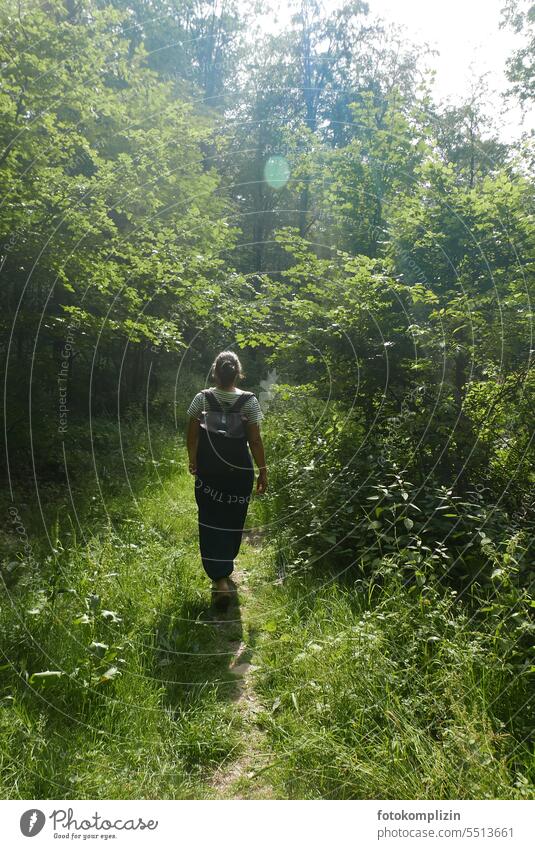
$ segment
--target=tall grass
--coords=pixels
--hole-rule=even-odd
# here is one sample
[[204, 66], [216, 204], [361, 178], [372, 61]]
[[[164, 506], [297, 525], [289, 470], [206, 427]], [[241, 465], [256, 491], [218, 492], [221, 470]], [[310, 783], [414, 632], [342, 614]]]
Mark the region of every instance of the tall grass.
[[[253, 655], [257, 696], [262, 708], [255, 718], [265, 735], [263, 775], [272, 796], [292, 798], [521, 798], [533, 795], [534, 771], [527, 740], [534, 719], [528, 669], [521, 666], [503, 622], [507, 594], [482, 616], [473, 616], [468, 605], [429, 572], [408, 583], [403, 557], [383, 557], [374, 574], [362, 580], [335, 578], [336, 570], [307, 570], [306, 552], [288, 564], [284, 555], [291, 550], [291, 527], [283, 526], [279, 551], [243, 552], [249, 563], [249, 590], [243, 623], [238, 615], [224, 635], [208, 617], [209, 585], [200, 565], [192, 481], [187, 473], [183, 444], [164, 428], [152, 432], [150, 446], [142, 422], [132, 421], [124, 434], [125, 455], [111, 448], [112, 432], [104, 440], [95, 464], [106, 471], [98, 498], [90, 478], [78, 492], [57, 484], [41, 489], [44, 524], [29, 490], [15, 500], [22, 524], [3, 537], [3, 595], [0, 612], [0, 792], [4, 798], [200, 798], [214, 795], [211, 778], [216, 767], [229, 763], [249, 746], [248, 726], [233, 700], [236, 681], [229, 668], [228, 640], [245, 641]], [[23, 524], [28, 546], [20, 535]]]
[[333, 581], [322, 586], [316, 579], [290, 579], [283, 590], [266, 595], [258, 612], [259, 622], [269, 621], [269, 633], [261, 643], [257, 686], [266, 709], [261, 718], [272, 748], [272, 757], [266, 766], [284, 796], [292, 798], [521, 798], [533, 794], [533, 765], [521, 725], [529, 730], [530, 691], [525, 677], [512, 675], [494, 645], [492, 636], [481, 632], [461, 609], [454, 595], [429, 585], [421, 588], [405, 586], [394, 568], [390, 568], [387, 580], [343, 586]]
[[[202, 797], [209, 791], [204, 780], [213, 768], [238, 749], [239, 716], [232, 709], [228, 656], [217, 654], [218, 631], [205, 615], [209, 602], [209, 584], [200, 566], [191, 479], [175, 440], [163, 437], [156, 447], [157, 473], [150, 462], [131, 479], [133, 490], [114, 481], [113, 495], [95, 503], [79, 494], [78, 523], [57, 498], [46, 505], [52, 551], [27, 510], [24, 515], [33, 554], [10, 551], [4, 565], [4, 596], [1, 609], [0, 793], [3, 798], [171, 798]], [[131, 444], [136, 435], [134, 427], [129, 434]]]

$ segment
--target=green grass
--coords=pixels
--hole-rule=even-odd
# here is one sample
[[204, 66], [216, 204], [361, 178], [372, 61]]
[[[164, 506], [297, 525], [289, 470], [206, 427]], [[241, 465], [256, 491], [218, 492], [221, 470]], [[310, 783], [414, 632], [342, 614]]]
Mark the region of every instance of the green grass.
[[[199, 561], [192, 481], [185, 471], [170, 471], [160, 483], [151, 474], [136, 505], [125, 493], [113, 497], [105, 506], [115, 517], [112, 525], [101, 513], [91, 520], [91, 510], [83, 517], [85, 542], [71, 532], [57, 532], [55, 557], [23, 564], [2, 605], [0, 634], [3, 656], [0, 737], [1, 794], [5, 798], [172, 798], [203, 797], [208, 791], [204, 780], [213, 768], [239, 749], [239, 717], [228, 700], [232, 687], [227, 656], [217, 656], [218, 627], [206, 619], [210, 587]], [[62, 673], [54, 677], [31, 677], [46, 670]]]
[[428, 586], [420, 589], [404, 587], [393, 570], [388, 581], [381, 586], [321, 584], [316, 580], [290, 579], [283, 588], [262, 596], [255, 613], [260, 622], [268, 623], [270, 637], [259, 644], [257, 687], [266, 708], [261, 720], [269, 738], [272, 757], [268, 772], [280, 795], [289, 798], [523, 798], [533, 795], [533, 765], [526, 742], [518, 744], [523, 732], [512, 733], [518, 713], [529, 713], [530, 690], [525, 679], [513, 676], [493, 648], [491, 638], [478, 632], [456, 603], [455, 596]]
[[[185, 469], [184, 450], [162, 432], [154, 448], [157, 464], [133, 446], [129, 453], [132, 490], [119, 480], [120, 458], [105, 459], [109, 484], [102, 500], [93, 497], [90, 485], [75, 494], [79, 517], [72, 515], [64, 487], [51, 488], [43, 502], [51, 549], [28, 494], [20, 510], [32, 548], [24, 553], [13, 529], [3, 539], [4, 598], [1, 607], [0, 792], [4, 798], [213, 798], [213, 772], [247, 753], [251, 729], [233, 698], [235, 681], [229, 668], [228, 640], [245, 641], [255, 668], [254, 681], [261, 710], [255, 719], [262, 736], [260, 785], [245, 774], [236, 781], [245, 796], [261, 792], [280, 798], [520, 798], [533, 795], [533, 765], [525, 738], [531, 724], [526, 677], [514, 673], [501, 655], [501, 644], [469, 618], [453, 594], [435, 585], [404, 587], [395, 564], [385, 564], [380, 584], [336, 581], [311, 574], [293, 575], [281, 585], [269, 548], [260, 554], [245, 544], [239, 559], [248, 571], [250, 590], [240, 616], [223, 630], [208, 618], [209, 584], [200, 565], [192, 482]], [[35, 677], [47, 670], [60, 675]]]

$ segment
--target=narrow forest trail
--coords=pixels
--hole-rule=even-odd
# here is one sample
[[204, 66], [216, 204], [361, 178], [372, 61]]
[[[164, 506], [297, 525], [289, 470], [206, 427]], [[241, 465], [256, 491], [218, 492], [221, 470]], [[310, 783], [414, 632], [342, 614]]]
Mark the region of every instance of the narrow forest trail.
[[[219, 624], [220, 650], [229, 652], [229, 671], [236, 679], [235, 688], [229, 699], [239, 715], [240, 738], [239, 753], [235, 759], [231, 757], [219, 765], [208, 782], [210, 794], [219, 799], [269, 799], [278, 798], [269, 780], [269, 773], [264, 770], [270, 755], [265, 734], [259, 726], [258, 718], [264, 709], [255, 690], [255, 673], [258, 668], [255, 663], [254, 644], [256, 637], [256, 628], [250, 611], [254, 603], [252, 585], [255, 566], [263, 557], [264, 551], [261, 534], [254, 532], [245, 533], [241, 551], [233, 576], [237, 585], [239, 612], [242, 628], [242, 638], [236, 640], [226, 621], [222, 618]], [[236, 612], [234, 604], [225, 615], [232, 627]]]
[[[212, 691], [220, 712], [220, 733], [225, 737], [228, 728], [228, 746], [217, 744], [212, 762], [192, 758], [192, 776], [197, 774], [199, 793], [213, 799], [268, 799], [281, 797], [270, 781], [270, 770], [266, 769], [274, 758], [261, 722], [267, 711], [256, 690], [255, 679], [259, 670], [258, 645], [271, 637], [263, 628], [269, 606], [268, 598], [276, 575], [271, 548], [258, 524], [258, 514], [253, 501], [233, 575], [237, 590], [237, 599], [225, 613], [217, 613], [209, 604], [209, 582], [203, 571], [198, 550], [197, 514], [191, 477], [181, 473], [166, 480], [167, 505], [149, 495], [152, 510], [146, 516], [161, 534], [164, 556], [173, 559], [175, 547], [180, 540], [179, 569], [172, 581], [180, 579], [181, 602], [170, 603], [157, 642], [165, 677], [170, 685], [169, 702], [173, 709], [187, 703], [193, 722], [199, 730], [199, 747], [210, 749], [211, 743], [200, 729], [211, 726], [202, 692]], [[172, 688], [173, 677], [177, 681], [195, 681], [197, 696], [190, 702], [185, 695], [187, 687]], [[166, 586], [165, 593], [174, 596], [168, 577], [162, 576]]]
[[[3, 668], [7, 708], [0, 711], [0, 784], [7, 798], [251, 799], [462, 798], [468, 785], [476, 798], [523, 798], [532, 791], [530, 781], [503, 753], [505, 735], [495, 733], [496, 722], [505, 723], [506, 714], [493, 715], [488, 705], [499, 704], [503, 687], [502, 658], [493, 645], [459, 613], [455, 596], [430, 586], [407, 585], [400, 569], [387, 562], [381, 583], [366, 584], [325, 571], [314, 573], [286, 560], [285, 547], [262, 538], [263, 502], [253, 500], [235, 570], [237, 601], [225, 614], [215, 614], [199, 553], [194, 483], [186, 468], [184, 447], [173, 445], [168, 473], [142, 481], [135, 500], [121, 491], [83, 518], [88, 541], [77, 540], [66, 530], [57, 551], [65, 591], [48, 601], [49, 588], [38, 569], [10, 584], [11, 608], [4, 607], [2, 631], [5, 655], [29, 676]], [[516, 695], [514, 716], [522, 714], [527, 699], [527, 686]], [[525, 734], [523, 725], [509, 740], [510, 759]], [[489, 666], [494, 673], [475, 685]]]
[[[161, 578], [165, 600], [161, 604], [162, 629], [157, 638], [158, 658], [167, 692], [167, 703], [181, 723], [187, 715], [188, 726], [193, 730], [194, 742], [187, 766], [189, 777], [195, 784], [194, 795], [215, 799], [280, 799], [282, 791], [273, 787], [269, 766], [274, 759], [265, 728], [269, 709], [259, 696], [256, 687], [258, 675], [261, 671], [260, 648], [273, 636], [263, 627], [269, 615], [271, 594], [277, 577], [272, 548], [262, 532], [260, 505], [253, 500], [232, 577], [237, 589], [236, 599], [225, 613], [217, 613], [210, 604], [210, 582], [203, 570], [198, 547], [197, 511], [192, 478], [181, 470], [165, 480], [163, 500], [161, 490], [148, 494], [143, 507], [144, 516], [160, 536], [162, 547], [159, 558], [174, 564], [169, 574], [162, 568]], [[180, 453], [185, 464], [185, 453], [182, 447]], [[178, 597], [172, 586], [179, 586]]]
[[[52, 604], [39, 569], [9, 585], [11, 607], [3, 610], [4, 651], [29, 677], [3, 669], [7, 708], [0, 712], [0, 783], [6, 798], [229, 799], [462, 798], [468, 785], [476, 798], [524, 798], [532, 788], [504, 757], [489, 705], [498, 703], [502, 690], [501, 656], [458, 613], [455, 597], [428, 587], [417, 593], [395, 569], [367, 593], [361, 580], [343, 583], [327, 572], [322, 575], [291, 568], [283, 582], [279, 571], [286, 552], [263, 539], [261, 503], [253, 501], [235, 571], [238, 601], [222, 616], [210, 606], [210, 585], [199, 557], [197, 517], [192, 477], [186, 472], [184, 447], [173, 445], [171, 470], [144, 482], [135, 501], [121, 491], [83, 520], [89, 544], [66, 533], [58, 551], [64, 590]], [[515, 716], [525, 708], [526, 690], [521, 690], [514, 705]], [[482, 664], [495, 672], [478, 686]], [[50, 499], [51, 515], [59, 507]]]

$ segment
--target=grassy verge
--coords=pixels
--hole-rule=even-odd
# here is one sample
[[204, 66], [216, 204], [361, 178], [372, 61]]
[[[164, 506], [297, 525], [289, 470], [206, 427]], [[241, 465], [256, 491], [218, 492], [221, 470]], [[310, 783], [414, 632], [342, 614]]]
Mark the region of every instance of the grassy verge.
[[32, 548], [13, 553], [20, 540], [8, 538], [3, 572], [5, 592], [1, 610], [0, 792], [4, 798], [199, 798], [210, 792], [204, 780], [215, 766], [239, 751], [239, 717], [229, 700], [228, 657], [217, 653], [217, 629], [206, 617], [210, 586], [200, 566], [192, 485], [175, 444], [161, 440], [158, 467], [130, 478], [134, 488], [114, 486], [112, 496], [94, 502], [79, 492], [80, 510], [75, 518], [53, 489], [45, 501], [53, 549], [27, 509], [23, 520]]
[[428, 585], [421, 588], [404, 586], [393, 568], [383, 584], [343, 586], [337, 583], [321, 585], [317, 579], [294, 578], [261, 597], [256, 614], [270, 635], [259, 644], [257, 687], [266, 709], [260, 720], [269, 737], [272, 754], [269, 772], [280, 796], [291, 798], [526, 798], [533, 793], [533, 762], [519, 726], [522, 713], [529, 729], [529, 689], [525, 679], [512, 676], [489, 636], [481, 633], [460, 609], [454, 595]]

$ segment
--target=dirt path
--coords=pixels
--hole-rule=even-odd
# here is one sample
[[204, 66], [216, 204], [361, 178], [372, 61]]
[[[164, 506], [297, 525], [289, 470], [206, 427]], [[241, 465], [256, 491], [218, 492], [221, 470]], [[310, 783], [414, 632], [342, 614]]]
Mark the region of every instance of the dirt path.
[[[276, 798], [267, 772], [259, 772], [267, 764], [269, 757], [264, 733], [257, 722], [258, 714], [264, 710], [255, 692], [254, 677], [257, 668], [253, 662], [253, 650], [250, 644], [252, 632], [251, 624], [248, 615], [248, 606], [251, 596], [248, 571], [237, 563], [234, 575], [238, 590], [241, 617], [245, 634], [249, 639], [249, 644], [243, 640], [224, 639], [221, 648], [226, 645], [232, 656], [229, 666], [230, 671], [236, 678], [236, 686], [232, 698], [235, 708], [239, 712], [242, 726], [241, 738], [242, 750], [236, 759], [222, 764], [213, 774], [210, 784], [214, 797], [224, 799], [271, 799]], [[241, 556], [240, 561], [247, 560], [251, 562], [262, 554], [262, 540], [260, 535], [251, 533], [244, 537], [245, 557]], [[234, 615], [231, 607], [228, 614], [230, 622]], [[222, 621], [222, 633], [225, 634], [225, 625]]]

